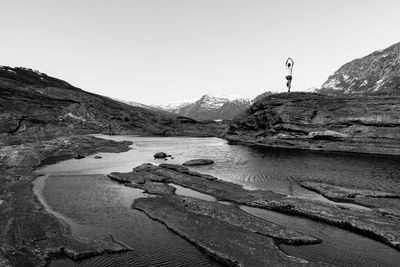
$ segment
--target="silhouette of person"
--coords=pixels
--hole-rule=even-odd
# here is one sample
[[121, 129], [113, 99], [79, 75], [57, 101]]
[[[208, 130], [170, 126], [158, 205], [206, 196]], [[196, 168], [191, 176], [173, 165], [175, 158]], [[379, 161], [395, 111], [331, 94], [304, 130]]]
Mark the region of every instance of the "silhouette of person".
[[286, 62], [286, 66], [287, 72], [286, 78], [287, 82], [286, 85], [288, 89], [288, 92], [290, 92], [292, 79], [292, 71], [294, 63], [294, 61], [289, 57]]

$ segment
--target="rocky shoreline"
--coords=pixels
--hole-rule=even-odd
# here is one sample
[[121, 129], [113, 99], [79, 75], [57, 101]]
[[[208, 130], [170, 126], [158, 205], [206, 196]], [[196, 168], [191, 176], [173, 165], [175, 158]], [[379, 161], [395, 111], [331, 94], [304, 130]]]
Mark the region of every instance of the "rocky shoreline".
[[0, 151], [0, 168], [1, 172], [0, 189], [0, 223], [1, 227], [0, 236], [0, 266], [43, 266], [54, 258], [68, 257], [75, 260], [79, 260], [96, 255], [107, 253], [120, 253], [130, 249], [110, 236], [99, 236], [91, 240], [78, 239], [72, 236], [67, 225], [46, 211], [34, 194], [32, 182], [37, 176], [32, 171], [43, 162], [51, 163], [58, 159], [65, 159], [72, 158], [77, 154], [87, 155], [99, 152], [121, 152], [129, 150], [130, 142], [117, 142], [95, 138], [88, 136], [73, 135], [66, 137], [60, 137], [45, 141], [40, 141], [18, 145], [1, 146]]
[[[110, 178], [131, 187], [140, 188], [151, 194], [157, 194], [158, 198], [145, 198], [134, 201], [133, 207], [146, 213], [150, 218], [162, 222], [170, 229], [227, 264], [232, 265], [250, 264], [249, 259], [255, 259], [246, 243], [246, 239], [241, 239], [223, 231], [213, 232], [213, 235], [220, 236], [209, 243], [202, 239], [206, 232], [192, 227], [197, 223], [200, 228], [213, 224], [215, 220], [226, 224], [224, 229], [234, 227], [247, 232], [247, 236], [259, 236], [279, 242], [290, 244], [314, 244], [321, 241], [312, 237], [272, 224], [267, 223], [263, 224], [257, 220], [249, 218], [247, 214], [237, 211], [237, 205], [242, 205], [272, 210], [292, 215], [300, 216], [324, 222], [375, 239], [400, 251], [400, 235], [399, 216], [388, 216], [376, 209], [369, 211], [340, 207], [321, 202], [286, 196], [269, 191], [254, 190], [254, 191], [245, 190], [241, 186], [220, 180], [214, 177], [194, 172], [181, 165], [163, 164], [156, 166], [149, 164], [145, 164], [135, 168], [130, 173], [113, 173], [109, 175]], [[175, 195], [173, 190], [169, 184], [176, 184], [214, 197], [218, 200], [233, 203], [229, 205]], [[240, 254], [234, 249], [227, 249], [217, 242], [237, 243], [241, 249]], [[293, 259], [288, 256], [274, 260], [280, 263], [290, 265]], [[269, 250], [268, 254], [276, 248], [273, 244], [265, 245]], [[260, 261], [255, 265], [262, 265], [268, 263], [266, 259], [257, 259]], [[314, 264], [309, 262], [296, 261], [296, 264]], [[197, 217], [201, 218], [209, 223], [197, 221]], [[259, 230], [261, 225], [265, 232]], [[386, 199], [384, 194], [381, 199]]]
[[[316, 201], [285, 196], [271, 191], [245, 190], [242, 186], [220, 180], [213, 176], [194, 171], [182, 165], [162, 164], [158, 166], [144, 164], [135, 168], [129, 173], [110, 173], [108, 177], [127, 186], [141, 189], [155, 197], [141, 198], [132, 203], [132, 208], [142, 211], [150, 218], [163, 224], [170, 230], [187, 240], [206, 254], [227, 266], [261, 266], [278, 264], [288, 266], [325, 266], [323, 262], [314, 262], [288, 255], [280, 250], [279, 244], [301, 246], [321, 243], [320, 239], [259, 218], [239, 209], [241, 205], [271, 210], [321, 221], [377, 240], [400, 251], [399, 196], [390, 192], [354, 189], [312, 182], [305, 182], [299, 185], [317, 192], [331, 200], [339, 202], [350, 202], [370, 207], [369, 211], [342, 207]], [[72, 135], [68, 137], [60, 137], [49, 140], [17, 145], [3, 146], [0, 150], [0, 163], [2, 175], [0, 194], [0, 219], [1, 229], [0, 266], [44, 266], [54, 258], [69, 258], [75, 260], [80, 260], [97, 255], [111, 253], [122, 253], [131, 249], [111, 236], [99, 236], [90, 240], [72, 237], [68, 226], [53, 215], [47, 212], [32, 191], [32, 181], [38, 176], [31, 171], [41, 164], [51, 164], [61, 160], [73, 158], [78, 154], [84, 156], [99, 152], [123, 152], [129, 150], [130, 142], [117, 142], [88, 136]], [[216, 201], [208, 201], [185, 196], [177, 195], [175, 185], [182, 186], [215, 197]]]

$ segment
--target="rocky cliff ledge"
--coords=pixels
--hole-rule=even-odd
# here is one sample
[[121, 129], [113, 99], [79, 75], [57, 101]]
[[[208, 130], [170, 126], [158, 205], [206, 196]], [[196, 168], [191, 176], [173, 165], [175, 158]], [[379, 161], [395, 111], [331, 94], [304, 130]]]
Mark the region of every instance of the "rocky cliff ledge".
[[243, 116], [232, 121], [229, 127], [223, 136], [227, 140], [259, 145], [278, 147], [331, 151], [400, 155], [400, 97], [394, 96], [344, 97], [329, 96], [313, 93], [286, 93], [271, 95], [258, 100], [247, 110]]

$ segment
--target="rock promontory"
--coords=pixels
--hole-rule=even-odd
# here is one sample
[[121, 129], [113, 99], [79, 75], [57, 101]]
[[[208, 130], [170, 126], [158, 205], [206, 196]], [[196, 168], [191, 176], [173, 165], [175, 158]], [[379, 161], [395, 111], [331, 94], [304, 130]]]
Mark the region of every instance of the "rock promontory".
[[275, 147], [292, 148], [329, 151], [400, 155], [400, 97], [394, 96], [342, 97], [331, 96], [314, 93], [295, 92], [270, 95], [262, 98], [257, 101], [246, 111], [244, 115], [232, 121], [222, 138], [236, 142]]

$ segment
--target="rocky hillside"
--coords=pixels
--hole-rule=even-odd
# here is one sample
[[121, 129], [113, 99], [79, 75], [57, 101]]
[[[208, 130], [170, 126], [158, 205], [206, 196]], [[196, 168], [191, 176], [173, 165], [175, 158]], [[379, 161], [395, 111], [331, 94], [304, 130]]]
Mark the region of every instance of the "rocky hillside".
[[43, 139], [73, 133], [135, 134], [158, 135], [177, 135], [214, 136], [221, 133], [221, 125], [209, 124], [177, 120], [175, 116], [169, 116], [164, 113], [133, 106], [102, 96], [87, 92], [73, 86], [66, 82], [31, 69], [21, 68], [0, 67], [0, 142], [8, 142], [15, 143]]
[[332, 75], [327, 80], [317, 92], [334, 95], [342, 95], [355, 94], [360, 95], [383, 94], [400, 95], [400, 43], [397, 43], [383, 50], [373, 52], [373, 53], [362, 58], [356, 59], [346, 64], [340, 68]]
[[198, 100], [194, 102], [180, 107], [175, 109], [169, 110], [181, 116], [189, 117], [198, 120], [229, 120], [241, 113], [248, 108], [251, 104], [251, 100], [246, 98], [242, 98], [231, 96], [215, 94], [216, 95], [204, 95]]
[[243, 116], [232, 121], [224, 136], [228, 140], [268, 146], [317, 150], [388, 154], [400, 155], [400, 96], [375, 96], [363, 97], [361, 101], [359, 97], [336, 97], [313, 93], [284, 93], [267, 96], [257, 101], [247, 110]]

